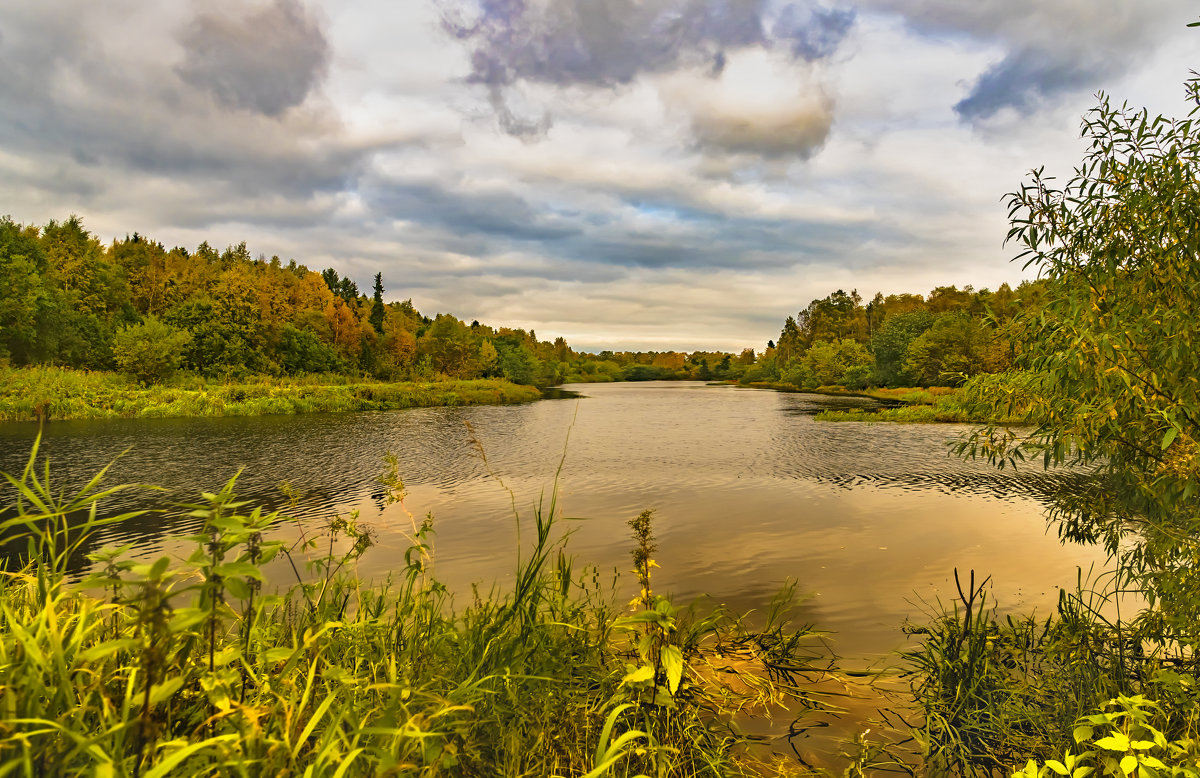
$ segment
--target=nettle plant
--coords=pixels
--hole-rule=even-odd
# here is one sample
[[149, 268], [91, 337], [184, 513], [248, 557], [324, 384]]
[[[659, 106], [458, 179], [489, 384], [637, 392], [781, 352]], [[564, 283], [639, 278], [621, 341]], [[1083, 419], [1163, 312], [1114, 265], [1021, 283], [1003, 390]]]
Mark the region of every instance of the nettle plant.
[[1117, 697], [1105, 703], [1101, 712], [1083, 717], [1073, 731], [1073, 738], [1080, 750], [1076, 753], [1067, 750], [1062, 760], [1049, 759], [1042, 763], [1030, 759], [1023, 769], [1012, 774], [1012, 778], [1045, 778], [1049, 776], [1068, 776], [1072, 778], [1084, 778], [1088, 776], [1114, 776], [1118, 778], [1200, 778], [1200, 744], [1192, 737], [1170, 741], [1154, 720], [1163, 718], [1162, 707], [1141, 695]]
[[683, 647], [676, 641], [678, 628], [676, 617], [680, 610], [667, 598], [653, 593], [651, 582], [651, 568], [658, 566], [651, 555], [657, 550], [652, 529], [653, 510], [645, 510], [628, 522], [637, 546], [631, 552], [640, 592], [630, 603], [631, 607], [641, 609], [632, 615], [619, 619], [614, 626], [637, 633], [636, 647], [638, 664], [629, 666], [621, 685], [629, 688], [638, 702], [669, 708], [674, 705], [674, 697], [683, 681], [684, 667]]

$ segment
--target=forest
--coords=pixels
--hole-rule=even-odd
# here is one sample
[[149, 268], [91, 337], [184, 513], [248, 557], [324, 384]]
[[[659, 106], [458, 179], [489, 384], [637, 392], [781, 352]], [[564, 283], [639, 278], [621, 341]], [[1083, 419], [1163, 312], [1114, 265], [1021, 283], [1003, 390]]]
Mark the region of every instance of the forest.
[[839, 290], [808, 305], [795, 316], [788, 317], [780, 333], [741, 375], [742, 382], [776, 382], [807, 390], [827, 385], [851, 388], [912, 386], [959, 386], [968, 378], [983, 373], [1001, 373], [1011, 368], [1020, 337], [1011, 325], [1016, 316], [1040, 309], [1050, 289], [1048, 280], [1022, 282], [1016, 290], [1003, 283], [996, 291], [950, 286], [935, 287], [929, 294], [877, 294], [866, 305], [856, 290], [849, 293]]
[[298, 262], [252, 255], [244, 242], [218, 252], [205, 241], [194, 250], [166, 246], [136, 232], [105, 247], [76, 215], [38, 227], [0, 218], [0, 363], [13, 366], [52, 365], [88, 371], [119, 371], [146, 385], [168, 382], [177, 372], [227, 382], [254, 376], [285, 377], [320, 375], [380, 381], [441, 381], [497, 378], [524, 385], [551, 386], [564, 383], [682, 379], [774, 384], [793, 388], [895, 386], [956, 386], [975, 374], [1000, 372], [1010, 367], [1015, 342], [1004, 326], [1018, 313], [1039, 306], [1047, 293], [1046, 281], [1022, 283], [1015, 291], [1005, 283], [995, 291], [942, 285], [927, 294], [877, 294], [866, 304], [858, 293], [839, 290], [788, 317], [778, 337], [758, 351], [631, 352], [606, 350], [595, 354], [575, 352], [563, 337], [541, 342], [535, 332], [464, 321], [451, 314], [423, 315], [409, 301], [385, 302], [383, 274], [375, 274], [370, 295], [335, 269], [313, 270]]
[[251, 256], [245, 242], [219, 252], [203, 242], [194, 252], [181, 247], [170, 249], [137, 233], [105, 246], [85, 229], [81, 219], [75, 216], [38, 227], [0, 219], [0, 357], [14, 366], [53, 364], [88, 370], [121, 370], [146, 383], [162, 382], [180, 369], [209, 378], [236, 379], [251, 375], [288, 376], [335, 373], [387, 381], [503, 377], [520, 384], [559, 384], [571, 353], [565, 341], [539, 342], [534, 332], [464, 323], [451, 315], [423, 316], [409, 302], [383, 303], [383, 276], [376, 274], [371, 295], [361, 294], [356, 282], [329, 268], [319, 273], [293, 261]]

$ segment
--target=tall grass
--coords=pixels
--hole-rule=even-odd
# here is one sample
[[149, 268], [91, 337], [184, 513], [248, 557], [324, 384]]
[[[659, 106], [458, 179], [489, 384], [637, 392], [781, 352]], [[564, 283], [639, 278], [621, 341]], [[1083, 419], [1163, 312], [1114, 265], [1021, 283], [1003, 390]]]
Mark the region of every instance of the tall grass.
[[[292, 546], [271, 538], [273, 526], [287, 517], [251, 508], [236, 497], [236, 477], [190, 506], [203, 525], [187, 558], [127, 559], [128, 547], [99, 552], [83, 581], [69, 575], [72, 556], [99, 526], [125, 517], [103, 518], [100, 475], [74, 496], [55, 492], [48, 470], [35, 470], [36, 447], [23, 474], [5, 477], [10, 500], [0, 531], [27, 544], [27, 561], [21, 569], [0, 574], [0, 775], [245, 776], [465, 775], [678, 776], [763, 774], [765, 761], [755, 758], [734, 720], [738, 712], [821, 706], [802, 681], [814, 668], [804, 629], [789, 625], [790, 589], [781, 594], [757, 628], [722, 607], [703, 612], [678, 608], [651, 588], [649, 555], [639, 567], [640, 595], [627, 607], [594, 568], [580, 568], [568, 554], [553, 511], [545, 505], [532, 515], [512, 587], [475, 593], [468, 604], [457, 604], [433, 574], [433, 517], [418, 521], [404, 506], [403, 484], [392, 464], [382, 480], [393, 504], [412, 521], [412, 541], [403, 566], [386, 584], [373, 588], [353, 576], [355, 561], [371, 547], [372, 535], [354, 515], [331, 517], [321, 533], [305, 534]], [[298, 576], [283, 592], [268, 592], [262, 566], [282, 558]], [[651, 518], [647, 514], [637, 548], [648, 548]]]
[[213, 382], [186, 376], [177, 377], [171, 384], [143, 387], [120, 374], [45, 367], [0, 368], [0, 421], [152, 417], [233, 416], [400, 409], [418, 407], [516, 403], [535, 400], [541, 396], [537, 388], [516, 385], [500, 379], [459, 380], [425, 383], [347, 382], [346, 377], [312, 376], [296, 379], [259, 378], [235, 383]]
[[[1200, 658], [1165, 638], [1161, 626], [1140, 618], [1121, 621], [1117, 598], [1134, 593], [1122, 590], [1119, 577], [1110, 573], [1089, 582], [1081, 575], [1074, 590], [1062, 590], [1056, 611], [1043, 618], [1000, 616], [983, 583], [959, 582], [959, 599], [936, 610], [927, 624], [906, 627], [920, 643], [901, 654], [922, 719], [914, 728], [928, 771], [937, 776], [990, 776], [1111, 775], [1132, 778], [1200, 775], [1200, 693], [1196, 681]], [[1115, 732], [1124, 732], [1125, 740], [1107, 738]]]

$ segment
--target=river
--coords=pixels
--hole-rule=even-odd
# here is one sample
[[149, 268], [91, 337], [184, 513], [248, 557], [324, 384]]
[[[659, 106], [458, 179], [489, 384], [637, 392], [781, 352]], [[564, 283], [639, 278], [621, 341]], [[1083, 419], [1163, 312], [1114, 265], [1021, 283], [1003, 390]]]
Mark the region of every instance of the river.
[[[582, 396], [517, 406], [418, 409], [388, 412], [235, 418], [53, 422], [42, 443], [56, 478], [75, 483], [123, 452], [112, 468], [110, 482], [142, 481], [164, 486], [155, 504], [193, 500], [201, 490], [215, 491], [241, 468], [237, 492], [245, 499], [280, 508], [279, 482], [286, 481], [306, 495], [293, 513], [311, 526], [334, 512], [355, 510], [376, 529], [378, 545], [361, 560], [360, 573], [380, 580], [402, 564], [410, 523], [399, 505], [384, 509], [379, 478], [385, 451], [395, 454], [409, 493], [404, 506], [420, 517], [431, 511], [436, 527], [435, 573], [453, 589], [464, 590], [471, 581], [503, 583], [513, 570], [517, 542], [513, 506], [527, 523], [539, 498], [548, 501], [555, 487], [573, 555], [606, 573], [621, 570], [624, 598], [634, 593], [627, 519], [653, 507], [658, 547], [655, 586], [684, 602], [703, 594], [739, 609], [761, 607], [789, 577], [799, 583], [802, 619], [831, 634], [832, 645], [847, 666], [879, 665], [906, 640], [899, 626], [935, 602], [955, 599], [953, 569], [991, 575], [994, 597], [1009, 610], [1050, 612], [1061, 587], [1074, 585], [1077, 569], [1101, 560], [1096, 550], [1062, 545], [1047, 527], [1044, 511], [1054, 494], [1079, 482], [1079, 474], [1002, 470], [952, 457], [948, 448], [969, 426], [826, 423], [812, 419], [819, 409], [874, 404], [870, 399], [828, 397], [676, 382], [573, 385]], [[179, 512], [146, 516], [106, 530], [98, 545], [137, 541], [138, 554], [182, 553], [177, 537], [195, 526]], [[20, 471], [37, 428], [23, 424], [0, 425], [0, 470]], [[131, 493], [109, 507], [110, 511], [143, 505], [147, 495]]]

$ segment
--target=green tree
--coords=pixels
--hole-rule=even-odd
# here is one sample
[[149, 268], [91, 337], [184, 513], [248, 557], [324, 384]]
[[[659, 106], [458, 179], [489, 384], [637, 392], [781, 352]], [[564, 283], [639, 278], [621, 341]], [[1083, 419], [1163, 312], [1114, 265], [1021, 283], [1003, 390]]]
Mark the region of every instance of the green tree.
[[916, 379], [904, 369], [904, 361], [910, 344], [933, 325], [933, 316], [925, 310], [914, 310], [888, 316], [872, 338], [871, 344], [874, 353], [875, 371], [875, 380], [879, 385], [890, 386], [912, 384]]
[[26, 364], [42, 357], [48, 349], [49, 327], [53, 302], [42, 277], [45, 266], [45, 257], [40, 245], [34, 236], [6, 216], [0, 219], [0, 345], [17, 364]]
[[778, 363], [785, 372], [792, 361], [800, 356], [803, 348], [801, 334], [794, 317], [788, 316], [781, 331], [776, 349]]
[[496, 349], [493, 345], [490, 340], [483, 340], [479, 347], [478, 363], [480, 367], [481, 373], [484, 377], [493, 377], [499, 374], [499, 355]]
[[165, 318], [167, 323], [190, 332], [192, 337], [185, 348], [182, 366], [209, 376], [214, 376], [258, 370], [262, 362], [262, 354], [258, 347], [262, 334], [257, 324], [255, 311], [247, 304], [230, 301], [217, 302], [209, 298], [199, 298], [182, 303], [169, 311]]
[[529, 385], [533, 383], [540, 363], [525, 345], [513, 345], [502, 340], [497, 345], [497, 350], [499, 354], [498, 362], [502, 376], [512, 382], [518, 384]]
[[383, 294], [384, 290], [382, 282], [382, 273], [377, 273], [374, 278], [373, 298], [371, 311], [369, 317], [369, 321], [377, 333], [383, 334], [386, 309], [383, 300]]
[[965, 379], [982, 371], [984, 367], [991, 334], [980, 320], [962, 312], [944, 314], [934, 319], [932, 325], [911, 340], [904, 353], [902, 376], [911, 377], [920, 386], [945, 385], [952, 386], [961, 384]]
[[[1200, 122], [1151, 117], [1147, 111], [1115, 106], [1102, 94], [1099, 105], [1084, 118], [1083, 133], [1091, 149], [1061, 190], [1040, 168], [1009, 201], [1012, 226], [1008, 237], [1022, 247], [1020, 258], [1048, 279], [1051, 291], [1040, 310], [1022, 312], [1014, 321], [1023, 342], [1014, 362], [1024, 373], [1005, 383], [992, 382], [980, 398], [996, 410], [1027, 409], [1036, 427], [1030, 435], [993, 427], [978, 432], [963, 450], [1003, 462], [1024, 457], [1033, 446], [1047, 466], [1071, 462], [1093, 467], [1104, 485], [1063, 503], [1056, 514], [1065, 537], [1102, 542], [1119, 561], [1125, 584], [1140, 583], [1150, 608], [1142, 617], [1169, 627], [1178, 643], [1195, 651], [1200, 642], [1200, 384]], [[1186, 82], [1193, 115], [1200, 111], [1200, 78]]]
[[418, 341], [419, 354], [430, 356], [434, 370], [449, 376], [468, 377], [477, 370], [472, 359], [473, 344], [469, 327], [460, 320], [449, 314], [439, 314]]
[[798, 313], [795, 321], [800, 337], [800, 342], [803, 348], [807, 348], [818, 340], [836, 340], [849, 337], [865, 343], [868, 332], [867, 310], [862, 305], [862, 300], [856, 289], [848, 294], [839, 289], [825, 298], [812, 301], [808, 307]]
[[276, 347], [275, 359], [285, 373], [292, 375], [311, 373], [333, 372], [342, 369], [341, 361], [336, 351], [310, 330], [297, 328], [289, 324], [281, 329], [279, 342]]
[[155, 317], [149, 315], [144, 322], [122, 328], [116, 333], [112, 347], [114, 361], [118, 368], [145, 385], [164, 382], [171, 377], [180, 365], [184, 348], [192, 338], [190, 334], [162, 322]]
[[848, 337], [831, 341], [820, 340], [814, 343], [797, 365], [783, 377], [785, 381], [804, 388], [835, 385], [853, 385], [856, 389], [864, 386], [869, 379], [873, 362], [871, 355], [861, 343]]

